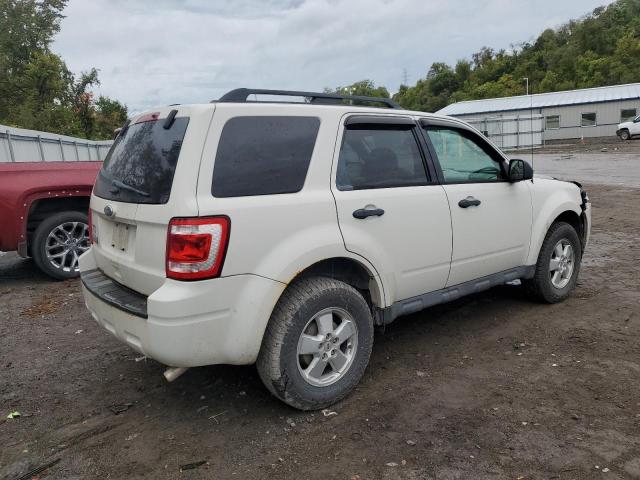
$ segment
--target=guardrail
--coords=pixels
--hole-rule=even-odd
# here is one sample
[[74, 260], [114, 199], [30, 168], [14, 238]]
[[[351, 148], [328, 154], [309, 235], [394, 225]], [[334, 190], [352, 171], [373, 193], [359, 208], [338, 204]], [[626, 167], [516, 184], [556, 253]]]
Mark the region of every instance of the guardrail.
[[102, 161], [106, 156], [113, 141], [95, 141], [38, 131], [22, 129], [0, 125], [0, 163], [17, 162], [52, 162], [61, 161], [65, 162], [82, 161]]

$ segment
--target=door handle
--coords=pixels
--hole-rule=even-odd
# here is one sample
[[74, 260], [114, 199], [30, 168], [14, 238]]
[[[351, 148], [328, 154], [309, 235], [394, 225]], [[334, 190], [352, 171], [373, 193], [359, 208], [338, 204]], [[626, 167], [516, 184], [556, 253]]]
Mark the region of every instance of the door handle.
[[369, 209], [364, 208], [356, 210], [353, 213], [353, 217], [357, 219], [364, 219], [371, 216], [381, 216], [386, 212], [382, 209], [378, 208]]
[[477, 199], [472, 196], [468, 196], [467, 198], [463, 199], [458, 202], [459, 207], [463, 208], [467, 208], [471, 206], [479, 206], [481, 203], [481, 201]]

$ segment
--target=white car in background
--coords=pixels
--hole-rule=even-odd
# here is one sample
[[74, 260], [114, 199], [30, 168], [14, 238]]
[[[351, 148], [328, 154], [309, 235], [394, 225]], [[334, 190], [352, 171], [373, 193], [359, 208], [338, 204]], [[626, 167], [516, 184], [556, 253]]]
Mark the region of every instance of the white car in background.
[[640, 135], [640, 114], [632, 120], [625, 122], [619, 124], [616, 133], [623, 141], [630, 140], [633, 136]]
[[[384, 325], [403, 315], [518, 279], [535, 299], [550, 303], [562, 301], [574, 290], [590, 230], [591, 206], [580, 184], [536, 177], [527, 161], [509, 160], [478, 131], [454, 118], [402, 109], [389, 99], [339, 96], [335, 94], [238, 89], [209, 104], [165, 107], [133, 118], [119, 133], [94, 186], [90, 208], [92, 248], [79, 259], [86, 305], [99, 325], [142, 354], [172, 367], [165, 374], [171, 381], [188, 367], [216, 364], [255, 364], [266, 387], [278, 398], [299, 409], [321, 409], [343, 398], [357, 386], [368, 364], [376, 325]], [[247, 100], [257, 94], [302, 98], [304, 102], [268, 102]], [[363, 102], [388, 108], [363, 107]]]

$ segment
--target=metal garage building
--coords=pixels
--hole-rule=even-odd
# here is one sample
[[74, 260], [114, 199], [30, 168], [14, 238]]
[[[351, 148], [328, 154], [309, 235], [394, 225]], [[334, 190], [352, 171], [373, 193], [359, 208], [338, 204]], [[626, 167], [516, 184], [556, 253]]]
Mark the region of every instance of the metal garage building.
[[436, 113], [458, 117], [467, 121], [471, 121], [477, 126], [479, 122], [491, 119], [493, 121], [500, 117], [517, 117], [541, 115], [543, 119], [543, 141], [577, 138], [614, 136], [619, 123], [633, 118], [640, 114], [640, 83], [593, 88], [520, 96], [458, 102], [451, 104]]

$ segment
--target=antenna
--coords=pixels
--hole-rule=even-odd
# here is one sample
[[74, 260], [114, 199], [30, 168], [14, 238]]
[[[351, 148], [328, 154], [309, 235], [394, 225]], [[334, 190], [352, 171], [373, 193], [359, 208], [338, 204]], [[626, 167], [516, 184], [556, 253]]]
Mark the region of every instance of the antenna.
[[528, 96], [530, 101], [530, 128], [531, 146], [530, 144], [531, 150], [531, 165], [533, 169], [534, 161], [534, 143], [533, 120], [533, 102], [532, 97], [529, 93], [529, 77], [525, 77], [521, 78], [526, 81], [526, 96]]
[[[534, 162], [534, 142], [533, 121], [533, 102], [532, 95], [529, 96], [530, 102], [530, 124], [531, 146], [531, 164], [533, 170]], [[528, 87], [527, 85], [527, 89], [528, 91]]]
[[408, 86], [408, 76], [407, 69], [405, 68], [403, 68], [402, 79], [402, 84], [406, 86]]

